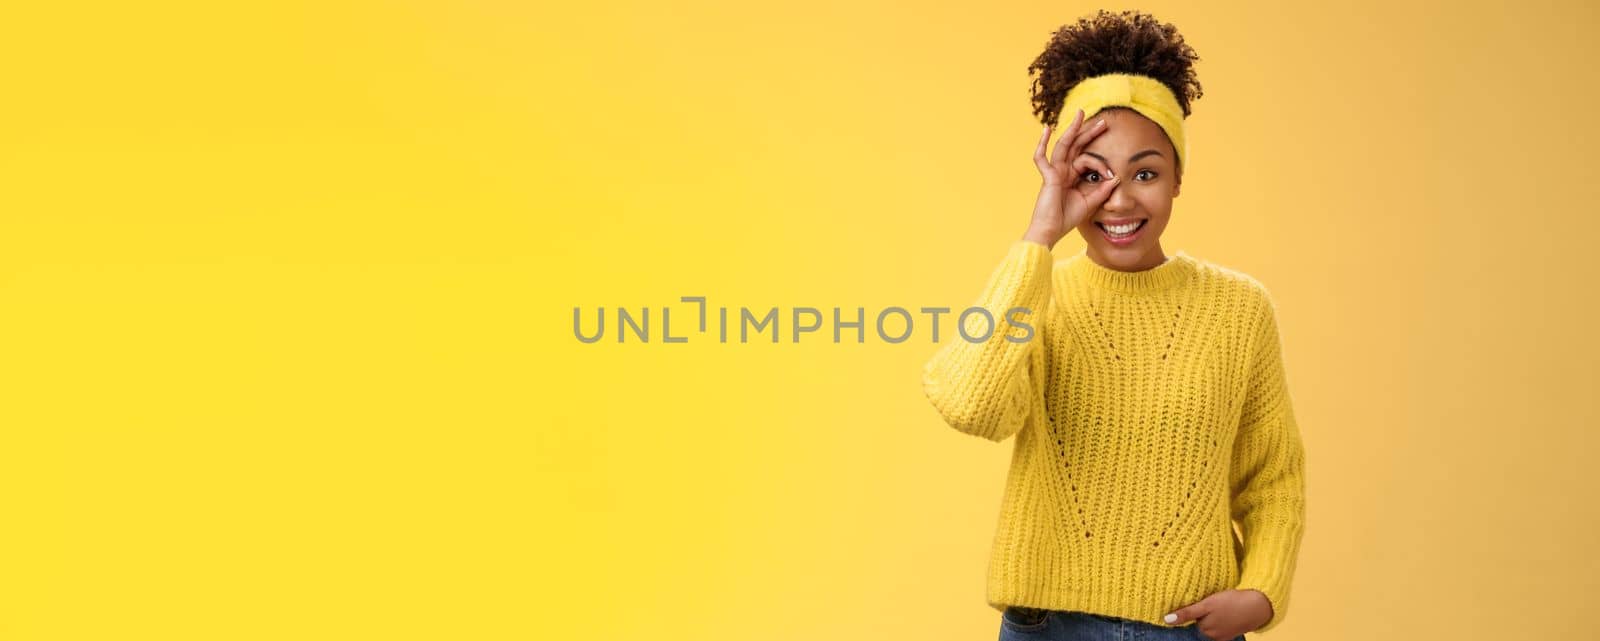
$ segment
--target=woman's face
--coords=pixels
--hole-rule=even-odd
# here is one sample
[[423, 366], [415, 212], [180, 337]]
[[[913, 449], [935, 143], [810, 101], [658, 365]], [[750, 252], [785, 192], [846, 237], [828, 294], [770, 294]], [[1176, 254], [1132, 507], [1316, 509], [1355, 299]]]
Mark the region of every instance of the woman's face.
[[[1108, 129], [1095, 137], [1083, 150], [1094, 170], [1083, 172], [1076, 187], [1086, 196], [1112, 176], [1121, 177], [1121, 181], [1098, 210], [1090, 213], [1077, 229], [1087, 243], [1087, 255], [1100, 265], [1123, 271], [1140, 271], [1158, 266], [1167, 259], [1158, 241], [1169, 220], [1173, 200], [1179, 193], [1174, 147], [1162, 128], [1138, 112], [1124, 108], [1104, 109], [1082, 124], [1085, 129], [1096, 120], [1106, 119]], [[1114, 240], [1101, 225], [1134, 221], [1144, 221], [1129, 240]]]

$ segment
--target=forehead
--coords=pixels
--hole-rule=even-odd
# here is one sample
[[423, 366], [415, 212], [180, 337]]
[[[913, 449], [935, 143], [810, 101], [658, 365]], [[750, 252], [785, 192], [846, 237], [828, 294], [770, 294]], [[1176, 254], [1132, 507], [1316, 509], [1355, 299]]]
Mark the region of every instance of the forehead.
[[1153, 121], [1135, 111], [1124, 108], [1111, 108], [1100, 112], [1084, 124], [1092, 124], [1096, 120], [1106, 119], [1108, 129], [1095, 137], [1084, 149], [1095, 152], [1114, 160], [1124, 160], [1133, 153], [1148, 148], [1154, 148], [1162, 152], [1164, 157], [1170, 155], [1171, 147], [1164, 130]]

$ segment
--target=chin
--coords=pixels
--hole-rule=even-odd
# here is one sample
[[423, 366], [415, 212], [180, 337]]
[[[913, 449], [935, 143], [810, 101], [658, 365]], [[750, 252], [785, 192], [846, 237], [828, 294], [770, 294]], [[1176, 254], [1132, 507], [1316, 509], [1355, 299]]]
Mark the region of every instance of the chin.
[[[1145, 262], [1147, 257], [1158, 245], [1156, 236], [1150, 236], [1128, 245], [1119, 245], [1108, 242], [1101, 238], [1097, 238], [1092, 244], [1092, 249], [1106, 265], [1126, 271], [1132, 270], [1137, 266]], [[1100, 233], [1099, 228], [1093, 228], [1092, 233]]]
[[1125, 270], [1130, 270], [1141, 262], [1146, 254], [1142, 249], [1132, 248], [1102, 248], [1101, 257], [1111, 266]]

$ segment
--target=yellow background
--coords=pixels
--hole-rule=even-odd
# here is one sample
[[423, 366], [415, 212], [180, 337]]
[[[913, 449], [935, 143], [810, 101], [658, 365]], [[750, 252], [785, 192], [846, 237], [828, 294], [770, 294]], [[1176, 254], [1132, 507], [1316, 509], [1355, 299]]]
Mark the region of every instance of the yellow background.
[[[966, 306], [1026, 224], [1038, 183], [1026, 68], [1056, 27], [1096, 8], [1075, 3], [816, 3], [279, 2], [17, 3], [0, 12], [0, 298], [0, 639], [991, 639], [999, 618], [983, 603], [984, 572], [1009, 449], [946, 428], [922, 396], [918, 371], [937, 346], [927, 340], [832, 344], [828, 328], [800, 342], [579, 343], [572, 334], [573, 307], [674, 307], [674, 335], [687, 334], [691, 295], [734, 308]], [[1309, 524], [1287, 621], [1265, 639], [1590, 637], [1600, 565], [1592, 551], [1597, 523], [1595, 325], [1597, 23], [1594, 3], [1360, 3], [1326, 7], [1168, 2], [1140, 6], [1179, 27], [1199, 53], [1203, 96], [1189, 121], [1192, 164], [1162, 244], [1256, 275], [1277, 297], [1293, 395], [1308, 450]], [[1083, 247], [1075, 234], [1055, 250], [1062, 258]]]

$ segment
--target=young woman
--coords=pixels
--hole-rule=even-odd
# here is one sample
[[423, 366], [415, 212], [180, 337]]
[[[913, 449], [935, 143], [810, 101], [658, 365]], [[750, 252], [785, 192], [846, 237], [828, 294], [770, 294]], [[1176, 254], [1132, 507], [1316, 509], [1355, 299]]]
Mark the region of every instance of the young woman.
[[[1012, 244], [977, 301], [999, 325], [991, 335], [980, 315], [967, 315], [968, 336], [992, 336], [984, 341], [950, 340], [923, 368], [924, 391], [945, 422], [962, 432], [998, 442], [1016, 436], [990, 560], [986, 600], [1001, 613], [1001, 639], [1098, 639], [1131, 633], [1149, 639], [1243, 640], [1245, 632], [1271, 629], [1284, 619], [1304, 523], [1304, 451], [1290, 401], [1273, 301], [1262, 283], [1246, 274], [1179, 251], [1169, 256], [1159, 242], [1179, 192], [1186, 154], [1183, 128], [1192, 100], [1202, 95], [1192, 65], [1198, 58], [1174, 28], [1140, 12], [1101, 13], [1060, 29], [1033, 65], [1035, 111], [1047, 125], [1033, 155], [1043, 179], [1034, 211], [1023, 236]], [[1073, 229], [1084, 238], [1086, 249], [1062, 261], [1054, 259], [1051, 249]], [[1051, 124], [1065, 114], [1071, 121], [1047, 156]]]

